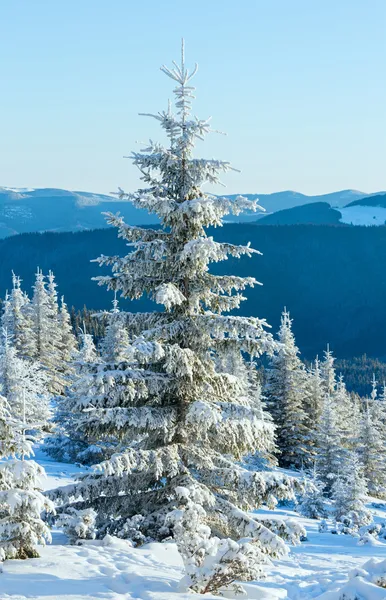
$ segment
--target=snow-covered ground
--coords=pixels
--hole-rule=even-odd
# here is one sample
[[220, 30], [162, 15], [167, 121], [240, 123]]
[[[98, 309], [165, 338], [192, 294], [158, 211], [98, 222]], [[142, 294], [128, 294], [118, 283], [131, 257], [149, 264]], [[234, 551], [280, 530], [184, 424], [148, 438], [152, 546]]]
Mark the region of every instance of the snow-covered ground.
[[[132, 548], [129, 542], [112, 538], [99, 542], [92, 542], [82, 546], [68, 546], [64, 535], [59, 531], [53, 531], [53, 544], [40, 550], [41, 558], [24, 561], [6, 561], [0, 576], [0, 600], [23, 600], [27, 598], [37, 600], [181, 600], [199, 598], [214, 599], [211, 595], [201, 596], [179, 591], [179, 581], [182, 576], [182, 563], [174, 544], [150, 544], [138, 549]], [[244, 584], [249, 600], [274, 600], [285, 598], [292, 600], [310, 600], [317, 598], [324, 600], [340, 600], [340, 594], [333, 593], [347, 582], [349, 570], [360, 567], [371, 558], [386, 560], [386, 544], [359, 546], [357, 539], [349, 536], [318, 533], [318, 522], [299, 517], [296, 513], [282, 509], [275, 511], [279, 517], [287, 516], [298, 519], [307, 529], [308, 539], [299, 546], [291, 549], [290, 555], [284, 560], [278, 561], [268, 570], [267, 579], [263, 582]], [[81, 472], [77, 466], [53, 462], [38, 449], [35, 457], [47, 470], [47, 478], [41, 483], [45, 490], [69, 483]], [[360, 600], [373, 600], [386, 599], [386, 590], [358, 579], [348, 584], [347, 590], [359, 583], [362, 587]], [[378, 519], [386, 518], [386, 511], [381, 507], [375, 511]]]

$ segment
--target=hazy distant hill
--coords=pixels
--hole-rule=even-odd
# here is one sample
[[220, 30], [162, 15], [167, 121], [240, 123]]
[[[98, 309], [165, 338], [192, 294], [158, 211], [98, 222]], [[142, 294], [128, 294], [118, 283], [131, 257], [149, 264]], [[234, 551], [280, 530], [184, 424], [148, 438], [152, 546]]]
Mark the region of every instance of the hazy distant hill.
[[[59, 189], [32, 189], [0, 188], [0, 238], [19, 233], [41, 231], [78, 231], [97, 228], [106, 227], [105, 219], [101, 213], [107, 211], [120, 212], [128, 223], [135, 224], [153, 224], [158, 222], [154, 215], [150, 215], [145, 211], [134, 208], [129, 202], [121, 201], [113, 196], [80, 191], [71, 191]], [[244, 194], [250, 198], [259, 198], [261, 205], [266, 209], [266, 213], [253, 213], [227, 218], [232, 222], [247, 222], [254, 221], [265, 214], [313, 202], [327, 202], [334, 206], [342, 206], [356, 199], [364, 197], [364, 193], [351, 190], [345, 190], [322, 196], [306, 196], [297, 192], [287, 191], [270, 194]], [[237, 195], [230, 195], [231, 199]]]
[[[322, 352], [328, 341], [337, 355], [342, 357], [359, 356], [364, 353], [381, 358], [386, 355], [386, 312], [383, 307], [386, 294], [386, 227], [351, 227], [316, 225], [262, 226], [255, 224], [229, 224], [210, 232], [216, 239], [237, 244], [250, 242], [253, 247], [263, 252], [263, 256], [255, 255], [251, 258], [232, 259], [213, 265], [213, 272], [254, 276], [265, 285], [245, 291], [249, 299], [241, 305], [239, 314], [263, 316], [277, 329], [282, 308], [287, 306], [295, 320], [294, 328], [301, 350], [309, 359]], [[21, 276], [27, 289], [32, 285], [34, 272], [39, 265], [46, 273], [51, 268], [56, 273], [59, 284], [59, 292], [64, 294], [68, 303], [80, 308], [85, 304], [94, 309], [111, 308], [112, 295], [90, 279], [103, 272], [96, 264], [89, 261], [101, 254], [124, 254], [127, 250], [124, 241], [117, 238], [115, 228], [75, 233], [24, 234], [0, 240], [0, 296], [11, 286], [11, 269]], [[121, 305], [124, 310], [148, 310], [150, 301], [128, 302], [123, 299]]]
[[281, 225], [300, 224], [336, 224], [362, 226], [374, 226], [385, 225], [386, 221], [386, 194], [379, 194], [364, 197], [351, 202], [344, 207], [335, 208], [326, 202], [315, 202], [275, 212], [262, 217], [257, 222], [262, 225], [273, 224]]
[[105, 219], [101, 213], [107, 211], [120, 212], [128, 222], [135, 224], [146, 224], [155, 222], [154, 216], [149, 214], [145, 211], [134, 208], [130, 203], [117, 200], [115, 197], [85, 192], [78, 192], [56, 189], [18, 190], [14, 189], [0, 188], [0, 238], [19, 233], [41, 231], [75, 231], [106, 227]]
[[[363, 192], [355, 190], [344, 190], [322, 195], [309, 196], [293, 191], [285, 191], [269, 194], [242, 194], [250, 199], [258, 199], [261, 206], [265, 209], [266, 213], [271, 213], [299, 206], [322, 202], [327, 203], [333, 207], [338, 207], [345, 206], [349, 203], [367, 196], [367, 194]], [[249, 221], [254, 220], [255, 214], [251, 215], [241, 215], [233, 220], [240, 222], [243, 221]], [[238, 194], [228, 196], [234, 199]], [[259, 216], [262, 218], [264, 213]]]
[[282, 225], [305, 224], [339, 224], [341, 218], [341, 214], [338, 210], [334, 209], [326, 202], [316, 202], [314, 203], [308, 204], [288, 209], [278, 211], [265, 216], [258, 221], [259, 225]]
[[386, 192], [381, 194], [376, 194], [358, 199], [348, 204], [346, 207], [359, 206], [357, 205], [366, 206], [371, 206], [382, 207], [386, 208]]

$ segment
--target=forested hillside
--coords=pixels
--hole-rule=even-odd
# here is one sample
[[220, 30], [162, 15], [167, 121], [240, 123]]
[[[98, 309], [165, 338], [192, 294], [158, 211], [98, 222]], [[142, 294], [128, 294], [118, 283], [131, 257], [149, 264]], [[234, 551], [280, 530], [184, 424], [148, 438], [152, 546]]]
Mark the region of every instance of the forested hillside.
[[[217, 240], [241, 244], [250, 241], [252, 246], [263, 252], [263, 256], [253, 255], [251, 259], [231, 259], [213, 266], [212, 271], [224, 273], [251, 274], [265, 285], [246, 291], [249, 300], [243, 303], [238, 314], [263, 314], [274, 328], [278, 328], [280, 312], [285, 304], [294, 318], [294, 328], [301, 351], [306, 357], [313, 358], [329, 342], [336, 356], [343, 357], [359, 356], [366, 353], [370, 356], [382, 357], [386, 355], [386, 312], [383, 307], [386, 294], [386, 273], [384, 267], [386, 255], [386, 227], [371, 228], [357, 227], [296, 225], [292, 226], [259, 226], [255, 224], [228, 224], [211, 232]], [[110, 308], [112, 296], [90, 279], [102, 273], [97, 263], [89, 262], [100, 254], [123, 254], [125, 243], [117, 238], [114, 229], [106, 229], [74, 233], [23, 234], [0, 241], [0, 295], [11, 286], [11, 269], [23, 278], [23, 286], [28, 289], [32, 283], [32, 275], [38, 266], [46, 272], [52, 268], [60, 281], [60, 290], [69, 305], [81, 309], [84, 304], [93, 309]], [[122, 310], [142, 310], [149, 305], [148, 301], [134, 302], [122, 301]]]

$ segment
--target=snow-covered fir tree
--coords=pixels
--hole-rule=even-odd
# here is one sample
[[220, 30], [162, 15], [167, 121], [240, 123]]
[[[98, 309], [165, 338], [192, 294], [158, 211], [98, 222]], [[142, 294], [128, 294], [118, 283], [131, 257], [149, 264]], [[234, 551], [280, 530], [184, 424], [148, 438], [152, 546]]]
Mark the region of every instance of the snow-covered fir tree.
[[53, 320], [56, 311], [53, 305], [52, 290], [49, 296], [46, 285], [45, 277], [39, 268], [36, 274], [35, 283], [33, 287], [32, 307], [33, 327], [36, 343], [36, 353], [35, 358], [45, 367], [50, 379], [50, 392], [54, 394], [59, 393], [61, 387], [57, 385], [56, 376], [56, 372], [58, 365], [58, 330], [54, 331]]
[[[266, 352], [272, 353], [276, 346], [263, 320], [253, 317], [228, 316], [223, 314], [238, 307], [243, 298], [242, 290], [255, 283], [255, 279], [228, 275], [213, 275], [209, 270], [210, 263], [253, 253], [250, 247], [217, 242], [205, 233], [208, 226], [220, 226], [224, 215], [240, 213], [243, 209], [256, 210], [256, 203], [239, 196], [234, 200], [211, 195], [201, 190], [204, 183], [218, 184], [220, 174], [231, 169], [228, 162], [193, 158], [192, 152], [196, 141], [210, 131], [209, 122], [190, 116], [192, 94], [191, 78], [195, 72], [188, 74], [182, 57], [181, 65], [162, 69], [175, 83], [177, 115], [170, 108], [153, 116], [167, 134], [168, 146], [151, 141], [144, 151], [133, 153], [133, 162], [139, 168], [146, 187], [132, 194], [120, 194], [136, 205], [158, 215], [161, 223], [160, 230], [126, 225], [120, 216], [108, 215], [108, 221], [131, 246], [133, 251], [124, 257], [100, 257], [100, 265], [111, 265], [113, 275], [100, 277], [100, 283], [130, 299], [148, 295], [165, 309], [158, 312], [126, 316], [126, 324], [133, 338], [126, 361], [98, 369], [100, 391], [87, 396], [87, 421], [96, 433], [123, 436], [134, 441], [127, 450], [100, 464], [95, 474], [86, 475], [80, 484], [58, 490], [52, 495], [66, 504], [83, 497], [77, 508], [93, 507], [98, 513], [97, 526], [100, 534], [106, 531], [123, 534], [126, 525], [130, 528], [134, 517], [142, 534], [158, 539], [168, 536], [173, 528], [165, 525], [165, 517], [179, 505], [176, 488], [186, 488], [189, 494], [198, 493], [208, 521], [218, 537], [250, 538], [254, 553], [254, 568], [285, 551], [283, 541], [247, 511], [275, 498], [291, 498], [296, 480], [278, 472], [251, 472], [240, 465], [242, 457], [259, 451], [266, 435], [271, 435], [272, 424], [262, 420], [252, 398], [246, 396], [235, 375], [217, 370], [217, 358], [227, 348], [257, 357]], [[81, 397], [78, 406], [86, 408]]]
[[322, 379], [326, 394], [332, 398], [334, 395], [336, 387], [336, 375], [334, 363], [335, 363], [335, 359], [330, 348], [327, 344], [327, 348], [324, 352], [324, 358], [320, 365], [320, 371]]
[[66, 378], [64, 372], [68, 369], [64, 359], [65, 357], [63, 352], [61, 322], [60, 316], [57, 290], [57, 286], [53, 272], [49, 271], [47, 278], [47, 300], [46, 323], [42, 325], [47, 328], [49, 339], [49, 347], [46, 349], [42, 348], [42, 358], [39, 358], [43, 364], [47, 367], [50, 375], [50, 389], [52, 393], [57, 395], [63, 393], [66, 383]]
[[340, 441], [342, 445], [347, 448], [350, 448], [357, 439], [359, 430], [354, 427], [353, 415], [355, 412], [353, 405], [353, 401], [350, 395], [347, 391], [342, 375], [340, 374], [336, 383], [335, 390], [333, 397], [337, 419], [338, 428], [340, 433]]
[[125, 360], [127, 349], [129, 345], [129, 335], [125, 323], [125, 315], [119, 311], [116, 295], [113, 301], [113, 310], [106, 315], [107, 323], [105, 334], [101, 344], [101, 351], [102, 359], [107, 363], [113, 363]]
[[0, 561], [5, 559], [16, 558], [22, 559], [39, 556], [37, 551], [36, 546], [51, 540], [50, 531], [41, 518], [42, 511], [54, 512], [53, 504], [49, 499], [42, 495], [39, 489], [39, 478], [44, 475], [44, 469], [34, 461], [24, 459], [32, 454], [32, 446], [31, 441], [25, 437], [25, 423], [12, 417], [5, 396], [0, 396]]
[[56, 413], [54, 418], [55, 428], [54, 434], [45, 439], [44, 450], [56, 460], [62, 461], [79, 462], [83, 464], [91, 464], [102, 461], [106, 456], [111, 456], [117, 444], [106, 440], [97, 439], [91, 435], [88, 423], [92, 397], [105, 390], [105, 386], [115, 383], [110, 379], [103, 380], [103, 375], [99, 374], [102, 362], [97, 352], [92, 336], [83, 329], [80, 334], [80, 350], [74, 355], [73, 364], [73, 373], [71, 381], [66, 390], [65, 396], [58, 400]]
[[339, 425], [338, 417], [334, 400], [327, 394], [324, 401], [324, 406], [317, 430], [317, 441], [316, 470], [318, 478], [324, 485], [326, 494], [330, 495], [334, 481], [342, 471], [350, 451], [342, 446]]
[[365, 525], [371, 522], [372, 516], [369, 510], [365, 506], [367, 491], [366, 483], [358, 456], [355, 452], [349, 452], [340, 472], [334, 482], [332, 488], [332, 498], [334, 502], [334, 512], [337, 520], [342, 520], [343, 516], [349, 518], [355, 526], [360, 526]]
[[276, 353], [270, 360], [267, 372], [266, 397], [268, 407], [273, 417], [276, 428], [277, 443], [280, 454], [279, 459], [280, 466], [301, 468], [306, 465], [310, 459], [311, 450], [307, 427], [307, 415], [305, 411], [306, 399], [308, 392], [308, 375], [304, 366], [299, 357], [299, 353], [292, 330], [292, 321], [288, 313], [285, 309], [282, 314], [278, 337], [280, 344]]
[[78, 373], [82, 373], [88, 370], [88, 363], [100, 362], [100, 358], [96, 348], [93, 336], [86, 331], [85, 325], [83, 325], [83, 329], [81, 330], [79, 335], [80, 343], [80, 347], [75, 359], [77, 365]]
[[318, 428], [323, 410], [325, 397], [326, 393], [320, 370], [320, 363], [318, 357], [316, 357], [308, 372], [307, 389], [307, 394], [305, 394], [304, 404], [304, 408], [306, 415], [305, 426], [306, 428], [310, 452], [313, 461], [316, 455], [318, 443]]
[[186, 574], [179, 587], [186, 588], [201, 594], [211, 593], [216, 595], [225, 589], [237, 596], [245, 596], [242, 587], [235, 581], [247, 581], [261, 578], [264, 574], [264, 566], [269, 565], [269, 556], [262, 557], [259, 548], [247, 539], [240, 542], [236, 542], [229, 538], [220, 538], [211, 534], [211, 530], [207, 523], [207, 515], [202, 506], [203, 499], [198, 490], [190, 490], [184, 487], [176, 487], [176, 495], [180, 498], [181, 506], [170, 514], [168, 520], [173, 524], [174, 536], [185, 566]]
[[370, 495], [380, 498], [386, 497], [386, 443], [385, 432], [378, 407], [376, 383], [373, 379], [373, 386], [371, 396], [371, 400], [365, 400], [361, 417], [360, 431], [358, 442], [358, 452], [364, 476], [367, 486]]
[[0, 393], [6, 397], [13, 418], [27, 423], [27, 429], [39, 432], [47, 425], [51, 415], [49, 406], [48, 377], [45, 371], [38, 362], [22, 359], [17, 355], [17, 351], [7, 331], [3, 330], [0, 339]]
[[316, 469], [314, 468], [312, 472], [306, 478], [305, 485], [305, 489], [296, 508], [299, 513], [308, 518], [317, 519], [328, 516], [325, 504], [324, 491], [324, 485], [317, 477]]
[[30, 301], [27, 295], [21, 290], [21, 279], [12, 272], [12, 281], [13, 287], [11, 293], [6, 295], [4, 302], [3, 312], [1, 321], [2, 329], [7, 330], [8, 334], [12, 339], [18, 354], [21, 358], [32, 359], [36, 354], [36, 346], [31, 315], [31, 310]]
[[77, 340], [72, 327], [70, 315], [63, 296], [61, 298], [58, 316], [58, 324], [60, 335], [60, 363], [59, 367], [65, 379], [67, 384], [74, 372], [73, 364], [78, 347]]

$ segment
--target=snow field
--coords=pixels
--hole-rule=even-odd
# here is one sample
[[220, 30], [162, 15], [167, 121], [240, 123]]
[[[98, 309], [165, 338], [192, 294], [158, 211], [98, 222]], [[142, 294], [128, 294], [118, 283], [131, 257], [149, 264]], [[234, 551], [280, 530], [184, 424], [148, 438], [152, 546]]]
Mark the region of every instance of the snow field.
[[[82, 546], [68, 546], [66, 538], [60, 531], [53, 530], [53, 545], [39, 548], [41, 558], [24, 561], [10, 560], [5, 562], [0, 577], [0, 600], [185, 600], [199, 598], [211, 600], [217, 597], [208, 594], [204, 596], [180, 591], [179, 583], [183, 575], [183, 565], [174, 543], [154, 543], [134, 549], [129, 542], [108, 536], [102, 541], [85, 542]], [[257, 514], [264, 516], [295, 519], [307, 529], [307, 540], [292, 548], [290, 554], [267, 569], [267, 580], [243, 584], [249, 600], [340, 600], [341, 588], [348, 594], [353, 590], [361, 594], [360, 600], [371, 600], [386, 599], [386, 590], [367, 580], [365, 574], [348, 580], [350, 572], [360, 569], [369, 559], [386, 560], [386, 544], [360, 546], [356, 537], [318, 532], [318, 521], [301, 517], [292, 510], [278, 509], [274, 511], [260, 510]], [[45, 468], [47, 475], [41, 482], [45, 490], [72, 482], [81, 471], [78, 466], [53, 461], [37, 447], [34, 458]], [[379, 504], [374, 511], [376, 520], [380, 521], [386, 518], [386, 508]], [[353, 600], [356, 596], [347, 596], [347, 600]]]

